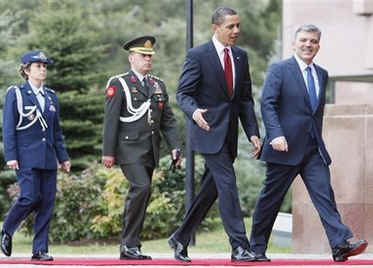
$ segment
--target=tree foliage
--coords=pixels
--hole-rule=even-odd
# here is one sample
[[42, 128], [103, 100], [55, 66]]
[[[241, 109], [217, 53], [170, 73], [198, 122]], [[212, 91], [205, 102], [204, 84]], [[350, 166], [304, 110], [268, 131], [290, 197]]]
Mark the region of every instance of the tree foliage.
[[[91, 161], [99, 161], [101, 152], [103, 110], [104, 106], [104, 89], [106, 82], [110, 76], [129, 71], [128, 55], [121, 47], [124, 42], [140, 35], [154, 35], [157, 39], [153, 73], [163, 79], [167, 86], [171, 104], [174, 108], [181, 136], [184, 136], [185, 119], [183, 114], [176, 105], [175, 94], [178, 80], [185, 55], [186, 24], [185, 19], [185, 0], [113, 0], [109, 1], [95, 0], [0, 0], [0, 98], [4, 95], [6, 88], [11, 84], [23, 82], [16, 71], [20, 58], [25, 51], [32, 49], [41, 49], [56, 62], [49, 69], [47, 85], [58, 92], [61, 105], [61, 119], [68, 150], [71, 157], [74, 171], [80, 171], [88, 166]], [[280, 23], [280, 13], [281, 0], [208, 0], [194, 2], [194, 44], [198, 45], [210, 39], [212, 34], [211, 27], [211, 14], [218, 6], [229, 6], [238, 11], [241, 19], [241, 36], [238, 44], [248, 52], [254, 88], [254, 96], [258, 101], [260, 88], [268, 62], [273, 56]], [[247, 180], [250, 176], [249, 171], [239, 172], [238, 180]], [[251, 149], [247, 144], [241, 142], [240, 152], [247, 153]], [[249, 160], [254, 170], [264, 168], [257, 162]], [[9, 177], [9, 173], [2, 173], [0, 168], [0, 178]], [[166, 146], [162, 145], [162, 156], [167, 153]]]

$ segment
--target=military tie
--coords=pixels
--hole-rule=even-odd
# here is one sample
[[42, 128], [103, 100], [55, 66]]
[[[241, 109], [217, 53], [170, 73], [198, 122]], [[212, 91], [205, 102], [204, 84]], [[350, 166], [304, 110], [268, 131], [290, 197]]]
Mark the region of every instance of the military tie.
[[315, 112], [316, 109], [318, 104], [318, 98], [316, 92], [315, 84], [311, 69], [309, 66], [306, 68], [307, 74], [307, 80], [308, 92], [312, 109], [312, 112]]
[[148, 96], [149, 94], [149, 83], [147, 77], [148, 76], [144, 76], [143, 80], [142, 81], [143, 86], [147, 94]]
[[45, 106], [45, 101], [44, 94], [45, 94], [43, 89], [41, 88], [39, 88], [36, 94], [36, 96], [42, 110], [42, 112], [44, 112]]
[[225, 48], [224, 51], [224, 67], [225, 77], [227, 88], [227, 90], [229, 97], [232, 97], [233, 93], [233, 81], [232, 64], [231, 59], [229, 55], [229, 51], [228, 48]]

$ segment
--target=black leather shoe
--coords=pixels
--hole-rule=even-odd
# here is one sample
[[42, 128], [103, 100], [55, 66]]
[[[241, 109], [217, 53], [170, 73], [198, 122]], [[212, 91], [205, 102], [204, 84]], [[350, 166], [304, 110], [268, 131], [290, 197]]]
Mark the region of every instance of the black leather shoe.
[[191, 262], [191, 260], [188, 256], [187, 247], [185, 246], [181, 243], [172, 235], [168, 240], [168, 243], [171, 248], [174, 249], [174, 258], [181, 261], [186, 262]]
[[255, 261], [260, 262], [270, 262], [271, 260], [263, 253], [258, 253], [260, 254], [255, 253]]
[[49, 255], [46, 252], [42, 252], [40, 251], [36, 253], [31, 257], [32, 262], [33, 261], [53, 261], [53, 257]]
[[240, 246], [238, 247], [232, 251], [231, 257], [231, 261], [234, 262], [251, 262], [256, 260], [255, 256], [254, 252], [253, 254], [250, 250], [245, 249]]
[[128, 247], [125, 245], [121, 245], [120, 250], [120, 259], [124, 259], [141, 260], [150, 260], [152, 259], [151, 256], [145, 255], [142, 254], [139, 248], [140, 247]]
[[1, 232], [1, 249], [3, 253], [7, 256], [11, 256], [12, 250], [12, 237], [9, 235], [3, 230]]
[[332, 249], [333, 259], [336, 262], [343, 262], [348, 260], [348, 257], [353, 256], [360, 254], [365, 251], [369, 243], [365, 240], [360, 240], [352, 244], [351, 242], [346, 241], [343, 243]]

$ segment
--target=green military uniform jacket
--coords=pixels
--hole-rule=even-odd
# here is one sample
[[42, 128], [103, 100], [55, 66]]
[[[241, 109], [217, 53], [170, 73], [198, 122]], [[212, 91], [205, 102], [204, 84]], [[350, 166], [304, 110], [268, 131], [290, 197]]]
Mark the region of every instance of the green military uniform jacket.
[[[164, 82], [155, 76], [147, 75], [148, 79], [148, 86], [143, 86], [134, 73], [130, 72], [112, 77], [109, 81], [106, 91], [106, 99], [104, 127], [103, 156], [114, 156], [117, 165], [139, 163], [148, 164], [150, 160], [156, 165], [158, 165], [159, 159], [159, 152], [161, 137], [160, 133], [161, 131], [171, 149], [176, 149], [180, 147], [175, 119], [168, 101], [168, 97]], [[147, 102], [151, 105], [139, 119], [134, 118], [132, 111], [137, 110], [143, 105]], [[123, 122], [120, 118], [132, 118], [133, 122]], [[148, 158], [152, 151], [154, 159]], [[125, 81], [125, 87], [122, 86]]]

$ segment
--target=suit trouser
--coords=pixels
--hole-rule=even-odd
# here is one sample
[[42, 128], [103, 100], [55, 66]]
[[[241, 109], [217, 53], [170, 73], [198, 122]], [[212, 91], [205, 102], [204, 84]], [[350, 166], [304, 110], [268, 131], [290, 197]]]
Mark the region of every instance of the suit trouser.
[[131, 247], [141, 247], [139, 236], [143, 227], [146, 209], [147, 208], [151, 193], [151, 181], [154, 168], [153, 166], [147, 166], [143, 164], [128, 164], [120, 166], [125, 177], [129, 180], [130, 186], [125, 202], [124, 212], [123, 217], [122, 244]]
[[257, 201], [253, 216], [253, 221], [250, 242], [252, 250], [257, 253], [264, 253], [267, 248], [267, 244], [276, 218], [285, 195], [296, 176], [300, 174], [306, 187], [312, 201], [319, 215], [330, 245], [333, 248], [345, 240], [352, 237], [352, 233], [348, 227], [343, 224], [335, 202], [334, 193], [330, 181], [330, 176], [329, 167], [324, 164], [318, 151], [317, 145], [310, 139], [308, 150], [302, 162], [295, 166], [291, 166], [271, 163], [267, 163], [266, 180]]
[[203, 154], [205, 159], [207, 168], [205, 172], [202, 186], [200, 192], [193, 201], [185, 216], [181, 225], [174, 234], [176, 239], [184, 245], [188, 246], [192, 234], [200, 224], [215, 201], [218, 198], [219, 211], [225, 230], [229, 237], [230, 242], [233, 249], [238, 247], [249, 248], [249, 243], [247, 238], [237, 191], [236, 179], [233, 165], [233, 161], [227, 145], [224, 145], [222, 150], [218, 153], [214, 154]]
[[54, 170], [27, 168], [22, 168], [16, 171], [18, 184], [20, 188], [20, 195], [13, 206], [8, 213], [3, 225], [3, 230], [12, 236], [21, 223], [31, 212], [35, 212], [34, 226], [33, 253], [41, 252], [48, 252], [48, 240], [49, 224], [52, 217], [55, 203], [56, 191], [56, 180], [57, 170], [53, 169]]

